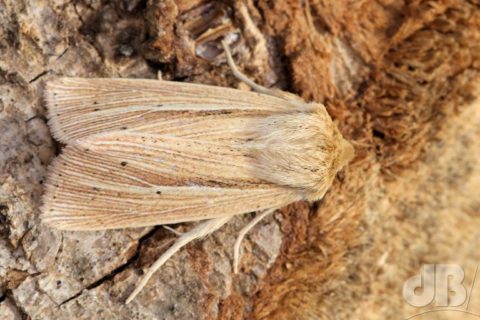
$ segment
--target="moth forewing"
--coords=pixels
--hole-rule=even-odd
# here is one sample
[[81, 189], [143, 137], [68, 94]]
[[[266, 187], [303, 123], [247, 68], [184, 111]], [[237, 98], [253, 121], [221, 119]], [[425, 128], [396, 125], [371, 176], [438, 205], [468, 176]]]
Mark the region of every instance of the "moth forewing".
[[94, 135], [77, 141], [66, 147], [62, 155], [53, 163], [47, 183], [44, 199], [43, 218], [44, 222], [61, 229], [74, 230], [93, 230], [148, 226], [201, 220], [271, 208], [285, 205], [301, 198], [295, 191], [254, 177], [252, 159], [232, 147], [225, 149], [221, 144], [201, 143], [197, 141], [128, 132], [113, 132]]
[[[169, 134], [165, 130], [165, 124], [176, 134], [175, 129], [178, 124], [187, 124], [184, 130], [194, 132], [200, 132], [194, 129], [196, 121], [203, 121], [213, 118], [205, 116], [213, 113], [214, 117], [219, 117], [225, 122], [207, 123], [197, 124], [202, 128], [218, 125], [225, 127], [228, 123], [229, 117], [220, 117], [223, 114], [234, 112], [239, 116], [243, 114], [252, 115], [260, 115], [291, 110], [291, 106], [283, 100], [279, 98], [251, 92], [240, 91], [233, 89], [197, 84], [141, 79], [110, 79], [60, 78], [46, 84], [45, 97], [50, 127], [56, 139], [65, 143], [70, 143], [80, 138], [103, 132], [109, 132], [119, 130], [135, 130], [152, 133]], [[236, 125], [232, 123], [232, 131]]]

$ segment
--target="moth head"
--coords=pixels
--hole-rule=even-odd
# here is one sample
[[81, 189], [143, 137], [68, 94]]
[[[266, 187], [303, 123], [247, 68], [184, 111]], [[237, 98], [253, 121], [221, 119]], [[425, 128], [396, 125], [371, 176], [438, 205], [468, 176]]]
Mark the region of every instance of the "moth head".
[[355, 156], [355, 152], [354, 148], [351, 143], [344, 139], [337, 129], [337, 134], [335, 134], [335, 140], [337, 141], [336, 146], [335, 154], [332, 158], [332, 171], [337, 172], [347, 165]]
[[312, 188], [305, 191], [305, 199], [312, 201], [318, 200], [322, 198], [331, 186], [338, 172], [344, 168], [355, 156], [355, 150], [351, 143], [345, 139], [331, 119], [329, 115], [322, 119], [326, 122], [325, 130], [322, 134], [318, 134], [317, 147], [321, 151], [311, 156], [317, 161], [316, 165], [318, 169], [315, 171], [320, 174], [312, 174]]

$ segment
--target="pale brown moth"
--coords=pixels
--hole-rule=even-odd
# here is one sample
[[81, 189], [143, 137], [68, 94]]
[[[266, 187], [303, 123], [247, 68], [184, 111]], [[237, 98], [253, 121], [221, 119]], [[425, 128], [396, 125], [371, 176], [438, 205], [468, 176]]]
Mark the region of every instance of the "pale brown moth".
[[250, 85], [256, 93], [212, 86], [155, 80], [60, 78], [47, 84], [45, 95], [50, 128], [55, 138], [66, 145], [62, 153], [51, 165], [43, 199], [42, 220], [50, 226], [64, 230], [97, 230], [173, 224], [183, 222], [206, 220], [178, 238], [175, 244], [154, 263], [127, 300], [127, 304], [140, 292], [154, 272], [177, 251], [192, 240], [205, 236], [221, 227], [235, 215], [256, 211], [264, 211], [241, 231], [234, 248], [234, 270], [237, 271], [240, 244], [247, 231], [269, 213], [290, 203], [301, 200], [315, 201], [323, 197], [338, 171], [352, 159], [354, 153], [352, 145], [344, 139], [322, 104], [305, 102], [295, 95], [258, 86], [237, 70], [227, 46], [224, 44], [227, 60], [236, 77]]

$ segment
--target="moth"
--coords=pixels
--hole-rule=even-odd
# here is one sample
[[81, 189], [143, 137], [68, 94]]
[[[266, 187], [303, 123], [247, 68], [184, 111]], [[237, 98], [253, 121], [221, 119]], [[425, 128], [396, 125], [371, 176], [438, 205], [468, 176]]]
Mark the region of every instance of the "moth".
[[275, 210], [298, 200], [315, 201], [321, 199], [331, 185], [337, 172], [353, 158], [354, 150], [351, 144], [344, 139], [323, 105], [318, 103], [307, 103], [295, 95], [255, 84], [237, 69], [227, 45], [223, 43], [228, 63], [236, 77], [250, 86], [254, 92], [212, 86], [156, 80], [61, 78], [48, 83], [45, 92], [48, 122], [54, 138], [67, 145], [51, 165], [43, 198], [42, 221], [52, 227], [64, 230], [100, 230], [174, 224], [184, 222], [203, 221], [181, 236], [150, 268], [136, 288], [127, 299], [127, 304], [137, 295], [157, 269], [182, 247], [195, 239], [206, 236], [226, 223], [235, 215], [257, 211], [262, 212], [241, 230], [234, 247], [234, 268], [237, 272], [241, 241], [247, 232], [261, 219]]

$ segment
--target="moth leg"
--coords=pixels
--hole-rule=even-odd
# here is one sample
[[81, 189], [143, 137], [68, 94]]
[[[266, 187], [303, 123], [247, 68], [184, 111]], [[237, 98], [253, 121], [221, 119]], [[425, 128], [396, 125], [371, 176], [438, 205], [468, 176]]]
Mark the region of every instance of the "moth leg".
[[238, 273], [238, 269], [240, 254], [240, 250], [241, 244], [244, 238], [249, 231], [259, 222], [267, 216], [275, 211], [277, 209], [269, 209], [264, 211], [249, 222], [246, 226], [242, 228], [238, 235], [234, 245], [234, 259], [233, 263], [234, 273], [236, 274]]
[[166, 225], [163, 225], [162, 227], [167, 230], [178, 236], [180, 236], [184, 234], [183, 232], [180, 232], [174, 229], [173, 228]]
[[181, 235], [172, 246], [159, 257], [155, 262], [148, 270], [134, 290], [127, 299], [126, 302], [127, 304], [133, 300], [137, 295], [145, 286], [154, 273], [172, 256], [183, 247], [194, 240], [199, 238], [204, 237], [220, 228], [231, 219], [231, 215], [227, 217], [217, 218], [208, 220], [197, 225], [189, 231]]
[[286, 100], [290, 102], [306, 104], [303, 100], [297, 96], [293, 94], [276, 89], [267, 88], [256, 83], [250, 79], [238, 69], [232, 57], [231, 52], [228, 45], [224, 39], [222, 45], [226, 55], [228, 65], [232, 71], [233, 75], [239, 80], [245, 83], [253, 89], [254, 91], [265, 94], [280, 98]]

